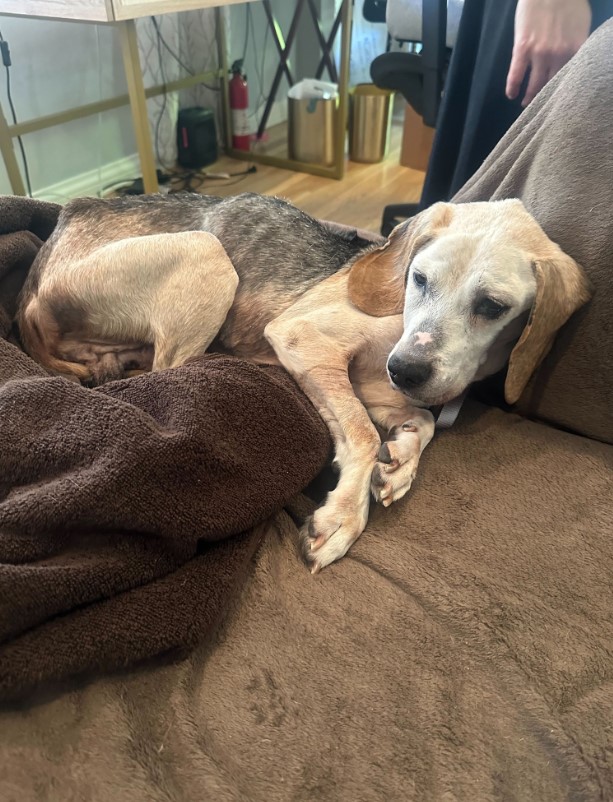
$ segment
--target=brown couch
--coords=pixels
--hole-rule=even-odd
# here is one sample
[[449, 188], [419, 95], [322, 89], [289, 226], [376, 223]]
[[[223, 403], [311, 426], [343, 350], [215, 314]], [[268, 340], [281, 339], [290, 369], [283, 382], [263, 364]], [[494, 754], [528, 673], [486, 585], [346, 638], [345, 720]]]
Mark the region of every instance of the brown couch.
[[303, 498], [275, 517], [254, 558], [243, 586], [216, 632], [180, 662], [163, 661], [66, 687], [61, 694], [30, 699], [0, 713], [0, 799], [141, 802], [368, 800], [568, 802], [613, 799], [613, 215], [613, 84], [613, 23], [597, 32], [573, 62], [545, 89], [458, 198], [458, 202], [520, 196], [551, 236], [585, 267], [595, 287], [594, 301], [567, 326], [515, 412], [501, 408], [495, 383], [467, 402], [455, 427], [437, 437], [423, 457], [419, 479], [408, 497], [389, 509], [375, 509], [368, 529], [346, 558], [312, 579], [297, 556], [295, 520], [309, 503]]

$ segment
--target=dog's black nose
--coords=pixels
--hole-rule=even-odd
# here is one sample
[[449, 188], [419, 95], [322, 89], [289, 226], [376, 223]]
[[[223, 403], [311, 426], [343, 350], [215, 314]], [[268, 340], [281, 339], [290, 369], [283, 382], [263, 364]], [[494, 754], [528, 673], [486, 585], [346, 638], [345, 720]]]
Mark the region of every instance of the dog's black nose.
[[433, 370], [431, 362], [404, 362], [401, 358], [392, 357], [388, 363], [388, 371], [391, 379], [398, 387], [408, 390], [416, 388], [424, 384], [431, 377]]

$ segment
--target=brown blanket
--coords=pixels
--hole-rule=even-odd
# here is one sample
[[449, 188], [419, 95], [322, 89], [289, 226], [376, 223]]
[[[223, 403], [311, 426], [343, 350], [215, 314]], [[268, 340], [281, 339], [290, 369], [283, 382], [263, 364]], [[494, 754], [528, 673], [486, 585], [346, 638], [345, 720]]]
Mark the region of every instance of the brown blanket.
[[[13, 345], [0, 338], [0, 687], [0, 699], [13, 699], [39, 685], [94, 669], [114, 669], [157, 654], [186, 649], [202, 638], [219, 617], [259, 543], [262, 529], [257, 527], [314, 478], [328, 455], [329, 440], [322, 420], [283, 370], [264, 370], [231, 358], [211, 357], [186, 367], [109, 384], [95, 391], [46, 374]], [[52, 230], [58, 207], [15, 197], [0, 200], [0, 318], [6, 335], [17, 291], [42, 240]]]

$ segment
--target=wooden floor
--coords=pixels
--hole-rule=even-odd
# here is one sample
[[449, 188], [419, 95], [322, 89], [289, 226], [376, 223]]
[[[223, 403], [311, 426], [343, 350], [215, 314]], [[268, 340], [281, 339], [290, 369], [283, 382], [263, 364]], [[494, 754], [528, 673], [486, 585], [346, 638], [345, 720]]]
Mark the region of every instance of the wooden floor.
[[[240, 179], [234, 178], [227, 181], [205, 179], [199, 190], [204, 193], [225, 196], [247, 191], [284, 197], [313, 216], [379, 232], [383, 207], [389, 203], [418, 202], [424, 177], [424, 173], [400, 166], [399, 159], [403, 117], [401, 107], [393, 119], [389, 152], [384, 161], [378, 164], [359, 164], [347, 160], [345, 176], [341, 181], [313, 176], [258, 164], [256, 173]], [[216, 163], [206, 168], [206, 172], [223, 172], [235, 173], [245, 170], [246, 163], [224, 157]], [[279, 138], [280, 131], [270, 134]]]

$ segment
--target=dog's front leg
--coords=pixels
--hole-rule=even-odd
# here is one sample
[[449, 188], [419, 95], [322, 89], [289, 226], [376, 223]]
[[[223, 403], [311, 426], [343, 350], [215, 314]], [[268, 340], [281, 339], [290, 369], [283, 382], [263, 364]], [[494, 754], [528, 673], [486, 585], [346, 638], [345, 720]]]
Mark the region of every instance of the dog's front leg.
[[421, 454], [433, 437], [435, 428], [434, 417], [430, 411], [407, 404], [401, 408], [389, 406], [368, 406], [368, 412], [374, 422], [389, 433], [380, 447], [372, 474], [371, 488], [374, 498], [385, 506], [389, 506], [395, 501], [403, 497], [409, 490], [415, 477]]
[[318, 509], [303, 530], [303, 544], [306, 558], [311, 565], [313, 574], [343, 556], [365, 528], [369, 509], [371, 476], [381, 442], [375, 427], [369, 418], [365, 408], [355, 395], [348, 374], [349, 354], [343, 351], [338, 342], [322, 333], [314, 322], [297, 319], [277, 319], [268, 325], [265, 333], [283, 367], [291, 374], [309, 398], [329, 427], [335, 445], [335, 461], [340, 470], [337, 486], [328, 496], [323, 506]]

